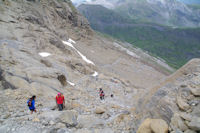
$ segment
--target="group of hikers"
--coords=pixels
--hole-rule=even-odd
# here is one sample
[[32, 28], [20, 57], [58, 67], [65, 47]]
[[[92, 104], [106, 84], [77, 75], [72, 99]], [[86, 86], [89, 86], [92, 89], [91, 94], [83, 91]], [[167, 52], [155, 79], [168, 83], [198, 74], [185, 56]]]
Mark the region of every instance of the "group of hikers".
[[[65, 99], [63, 94], [59, 92], [56, 96], [56, 98], [55, 99], [58, 110], [61, 111], [65, 108]], [[29, 99], [28, 98], [27, 104], [29, 108], [30, 112], [31, 110], [31, 114], [34, 112], [36, 112], [35, 103], [36, 96], [35, 95], [33, 96]], [[101, 100], [104, 100], [105, 94], [102, 88], [100, 88], [99, 91], [99, 95]], [[111, 94], [111, 97], [113, 97], [113, 94]]]
[[[61, 111], [65, 108], [65, 99], [63, 94], [62, 93], [58, 93], [55, 99], [56, 101], [57, 106], [60, 112]], [[35, 103], [36, 96], [35, 95], [31, 97], [27, 102], [29, 109], [31, 111], [31, 115], [33, 112], [36, 112]]]

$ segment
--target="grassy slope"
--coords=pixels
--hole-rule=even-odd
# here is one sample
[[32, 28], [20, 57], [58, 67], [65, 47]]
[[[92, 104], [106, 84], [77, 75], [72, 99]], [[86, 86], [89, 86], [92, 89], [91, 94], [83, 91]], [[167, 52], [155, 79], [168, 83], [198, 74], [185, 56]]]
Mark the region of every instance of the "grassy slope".
[[[200, 57], [200, 29], [165, 29], [162, 31], [157, 29], [153, 27], [143, 26], [131, 26], [120, 28], [122, 27], [109, 26], [105, 27], [105, 28], [103, 32], [112, 35], [112, 36], [128, 42], [134, 45], [150, 52], [154, 55], [158, 56], [162, 58], [168, 62], [172, 67], [177, 68], [181, 67], [184, 64], [189, 60], [195, 57]], [[94, 29], [98, 30], [98, 27]]]
[[101, 7], [94, 7], [94, 9], [86, 10], [81, 12], [88, 18], [92, 28], [96, 30], [110, 35], [123, 41], [126, 41], [138, 47], [150, 52], [152, 54], [160, 57], [167, 61], [169, 65], [175, 68], [179, 68], [183, 65], [189, 60], [196, 57], [200, 57], [200, 28], [192, 29], [174, 29], [169, 27], [146, 23], [141, 24], [134, 22], [132, 22], [122, 16], [118, 15], [111, 11], [106, 9], [102, 9]]

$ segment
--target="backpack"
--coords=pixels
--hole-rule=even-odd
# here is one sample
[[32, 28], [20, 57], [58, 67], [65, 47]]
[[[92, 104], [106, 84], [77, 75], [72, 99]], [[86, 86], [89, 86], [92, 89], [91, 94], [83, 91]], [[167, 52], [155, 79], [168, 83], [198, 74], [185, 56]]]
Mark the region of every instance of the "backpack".
[[33, 100], [29, 99], [28, 104], [29, 107], [33, 106], [32, 105], [32, 101]]

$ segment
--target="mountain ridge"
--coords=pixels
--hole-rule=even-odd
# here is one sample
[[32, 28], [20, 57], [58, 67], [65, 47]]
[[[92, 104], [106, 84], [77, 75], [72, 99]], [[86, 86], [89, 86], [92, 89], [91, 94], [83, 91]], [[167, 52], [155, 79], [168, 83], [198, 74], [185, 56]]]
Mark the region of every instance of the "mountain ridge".
[[199, 56], [199, 52], [198, 44], [200, 43], [199, 38], [199, 28], [176, 28], [157, 24], [153, 23], [145, 23], [134, 21], [127, 17], [117, 13], [112, 10], [106, 8], [99, 5], [98, 6], [92, 5], [83, 5], [78, 8], [81, 13], [89, 20], [90, 24], [93, 29], [112, 36], [113, 37], [126, 41], [149, 52], [155, 56], [161, 57], [165, 60], [171, 65], [176, 68], [178, 68], [191, 59]]

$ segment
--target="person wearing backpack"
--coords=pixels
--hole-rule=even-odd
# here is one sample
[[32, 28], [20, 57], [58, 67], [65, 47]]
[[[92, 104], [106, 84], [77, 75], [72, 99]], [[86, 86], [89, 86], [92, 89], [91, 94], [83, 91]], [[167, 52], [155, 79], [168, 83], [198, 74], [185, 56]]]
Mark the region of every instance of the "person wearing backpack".
[[27, 102], [29, 108], [31, 112], [31, 114], [34, 112], [36, 112], [35, 103], [36, 96], [35, 95], [31, 97]]
[[99, 91], [100, 99], [103, 100], [105, 95], [103, 90], [102, 89], [101, 87]]
[[56, 103], [60, 112], [61, 111], [64, 109], [65, 105], [65, 101], [64, 96], [60, 93], [58, 93], [56, 97]]

